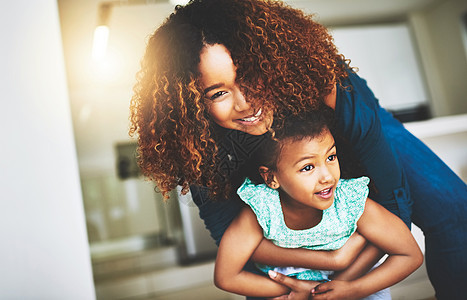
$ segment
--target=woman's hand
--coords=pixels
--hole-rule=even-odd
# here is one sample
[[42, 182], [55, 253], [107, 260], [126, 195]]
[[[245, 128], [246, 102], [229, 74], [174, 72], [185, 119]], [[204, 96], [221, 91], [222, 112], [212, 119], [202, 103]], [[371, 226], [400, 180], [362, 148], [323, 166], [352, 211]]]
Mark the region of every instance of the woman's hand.
[[287, 276], [277, 272], [269, 271], [269, 277], [276, 282], [281, 284], [291, 289], [290, 294], [274, 298], [274, 300], [285, 299], [292, 300], [290, 299], [297, 300], [306, 300], [311, 299], [311, 292], [314, 288], [318, 286], [319, 282], [314, 281], [300, 280], [293, 278]]
[[323, 300], [321, 299], [332, 300], [334, 299], [339, 300], [352, 300], [361, 299], [361, 298], [352, 287], [352, 281], [346, 281], [334, 280], [324, 283], [320, 284], [311, 291], [311, 295], [310, 299], [317, 300]]

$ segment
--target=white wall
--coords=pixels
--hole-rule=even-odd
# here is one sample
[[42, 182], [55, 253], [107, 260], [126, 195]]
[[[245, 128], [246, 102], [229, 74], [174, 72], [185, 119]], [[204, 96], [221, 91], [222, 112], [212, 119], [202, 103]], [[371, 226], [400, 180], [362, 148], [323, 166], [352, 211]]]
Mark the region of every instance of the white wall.
[[95, 297], [79, 182], [77, 163], [66, 84], [57, 5], [55, 0], [17, 1], [0, 1], [0, 101], [1, 105], [0, 116], [1, 140], [0, 153], [0, 260], [0, 299], [94, 299]]
[[461, 15], [467, 11], [467, 1], [463, 0], [446, 0], [444, 1], [439, 1], [434, 5], [428, 8], [409, 15], [409, 17], [418, 46], [427, 81], [427, 86], [431, 94], [432, 102], [432, 111], [435, 116], [441, 116], [463, 114], [467, 113], [467, 100], [466, 102], [467, 88], [466, 82], [467, 74], [467, 64], [466, 49], [462, 39], [465, 35], [465, 29], [462, 28]]
[[365, 79], [383, 107], [391, 110], [408, 109], [428, 104], [428, 97], [425, 91], [424, 80], [417, 59], [417, 54], [414, 48], [410, 33], [410, 29], [406, 22], [397, 22], [397, 23], [362, 25], [334, 27], [330, 30], [340, 54], [343, 53], [345, 57], [351, 59], [350, 66], [358, 68], [358, 75]]
[[[422, 71], [426, 81], [427, 95], [431, 103], [431, 112], [434, 117], [463, 114], [467, 113], [467, 85], [465, 84], [467, 76], [467, 61], [465, 44], [466, 34], [462, 26], [460, 16], [467, 11], [467, 0], [412, 0], [408, 1], [400, 0], [385, 1], [381, 0], [356, 0], [352, 1], [340, 0], [333, 0], [331, 5], [328, 0], [289, 0], [288, 2], [297, 8], [301, 8], [310, 13], [315, 13], [317, 20], [328, 26], [337, 26], [355, 24], [378, 24], [395, 21], [408, 20], [414, 38], [416, 50], [419, 54]], [[343, 52], [346, 57], [352, 59], [350, 55]]]

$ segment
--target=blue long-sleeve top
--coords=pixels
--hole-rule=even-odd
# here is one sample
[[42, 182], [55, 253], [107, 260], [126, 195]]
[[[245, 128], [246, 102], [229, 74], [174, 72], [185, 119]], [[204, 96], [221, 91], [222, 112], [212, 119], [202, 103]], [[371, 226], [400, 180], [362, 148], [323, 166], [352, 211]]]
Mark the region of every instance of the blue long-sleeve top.
[[[410, 211], [401, 207], [411, 203], [408, 188], [403, 169], [397, 155], [383, 131], [379, 115], [382, 109], [378, 101], [363, 79], [356, 74], [349, 71], [349, 76], [343, 80], [337, 89], [335, 113], [337, 120], [337, 131], [348, 139], [353, 151], [359, 159], [376, 188], [376, 192], [370, 194], [370, 198], [378, 202], [401, 218], [410, 227]], [[209, 199], [208, 192], [205, 187], [192, 186], [191, 190], [194, 202], [198, 205], [200, 215], [214, 240], [219, 244], [223, 234], [232, 221], [240, 211], [242, 205], [240, 201], [213, 201]], [[242, 156], [249, 151], [244, 146], [240, 145], [239, 140], [251, 148], [259, 138], [251, 137], [249, 142], [241, 133], [232, 133], [229, 140], [225, 147], [221, 147], [229, 160], [238, 163], [242, 162]]]

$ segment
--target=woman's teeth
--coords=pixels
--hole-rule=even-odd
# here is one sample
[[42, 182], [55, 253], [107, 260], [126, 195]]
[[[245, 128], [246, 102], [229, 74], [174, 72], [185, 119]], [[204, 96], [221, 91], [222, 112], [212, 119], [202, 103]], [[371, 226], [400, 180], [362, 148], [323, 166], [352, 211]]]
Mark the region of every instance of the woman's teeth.
[[242, 121], [248, 122], [252, 122], [257, 120], [261, 114], [262, 110], [260, 108], [257, 113], [253, 116], [248, 118], [239, 119]]

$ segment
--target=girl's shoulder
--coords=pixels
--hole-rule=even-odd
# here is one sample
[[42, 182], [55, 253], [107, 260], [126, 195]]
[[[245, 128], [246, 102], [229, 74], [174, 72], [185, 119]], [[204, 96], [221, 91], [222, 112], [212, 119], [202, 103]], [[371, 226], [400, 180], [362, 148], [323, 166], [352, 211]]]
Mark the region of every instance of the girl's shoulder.
[[248, 178], [246, 178], [241, 186], [237, 189], [237, 193], [241, 200], [247, 204], [253, 211], [257, 217], [258, 222], [264, 230], [266, 234], [272, 221], [277, 222], [277, 218], [282, 214], [279, 195], [278, 191], [270, 188], [265, 184], [255, 184]]
[[273, 196], [277, 195], [277, 191], [268, 187], [266, 184], [256, 184], [252, 182], [249, 178], [246, 178], [241, 186], [237, 189], [237, 193], [242, 200], [243, 201], [248, 204], [254, 204], [258, 202], [265, 202], [262, 200], [266, 197]]
[[340, 179], [338, 185], [337, 184], [337, 189], [344, 190], [349, 190], [353, 191], [362, 190], [367, 190], [368, 188], [368, 184], [370, 183], [370, 179], [365, 176], [361, 176], [363, 177], [356, 178], [344, 179]]

